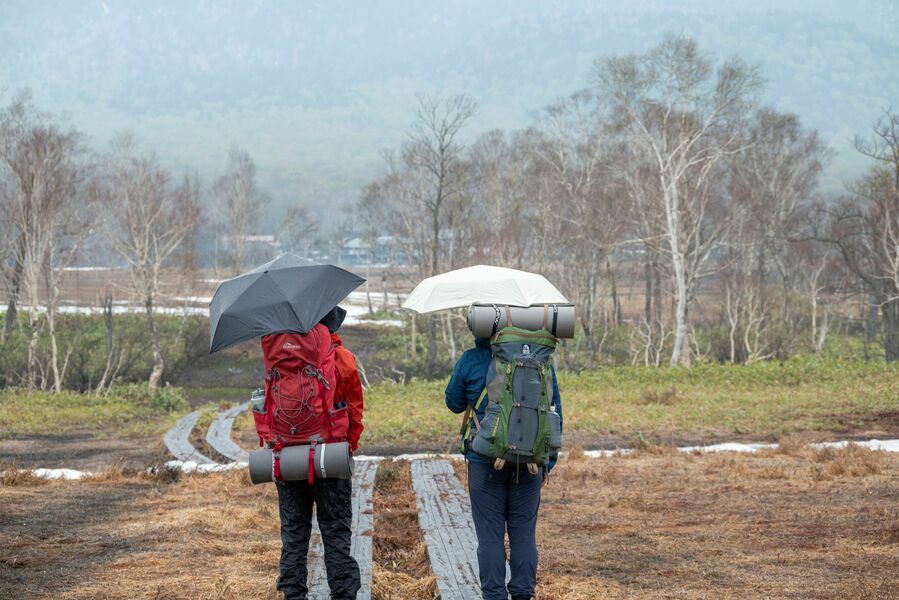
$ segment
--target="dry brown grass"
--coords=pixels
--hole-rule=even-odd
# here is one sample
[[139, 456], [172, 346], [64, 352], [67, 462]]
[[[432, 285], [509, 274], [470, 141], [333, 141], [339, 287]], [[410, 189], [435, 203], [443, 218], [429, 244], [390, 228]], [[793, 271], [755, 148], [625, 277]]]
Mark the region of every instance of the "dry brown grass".
[[899, 598], [899, 457], [858, 447], [813, 451], [803, 444], [785, 443], [780, 450], [756, 455], [728, 453], [701, 455], [639, 451], [625, 458], [562, 461], [545, 490], [538, 529], [541, 557], [537, 600], [576, 600], [612, 598]]
[[[545, 489], [538, 532], [541, 555], [537, 600], [598, 600], [606, 598], [896, 598], [899, 562], [899, 456], [855, 447], [815, 450], [803, 444], [756, 455], [730, 453], [693, 455], [653, 449], [605, 459], [588, 459], [576, 453], [559, 464]], [[204, 476], [173, 476], [111, 468], [93, 479], [79, 482], [49, 482], [11, 475], [0, 487], [0, 598], [36, 598], [270, 599], [274, 599], [279, 549], [276, 491], [272, 485], [251, 486], [243, 470]], [[374, 598], [382, 600], [434, 599], [437, 592], [418, 525], [408, 465], [382, 463], [374, 496]], [[464, 482], [464, 462], [456, 466]]]
[[641, 391], [639, 395], [634, 402], [639, 405], [664, 405], [669, 406], [675, 404], [678, 400], [677, 392], [675, 387], [671, 386], [661, 390], [656, 390], [648, 388]]
[[48, 480], [34, 476], [30, 469], [24, 469], [17, 463], [10, 463], [0, 462], [0, 487], [5, 486], [13, 486], [40, 485], [48, 482]]
[[279, 549], [276, 491], [273, 486], [251, 486], [244, 471], [185, 477], [174, 483], [159, 481], [168, 477], [112, 471], [83, 482], [52, 482], [38, 486], [28, 485], [0, 488], [0, 581], [0, 598], [217, 598], [277, 598], [275, 587]]
[[373, 569], [372, 600], [431, 600], [437, 597], [436, 579], [430, 569], [423, 535], [419, 526], [414, 492], [412, 486], [410, 464], [405, 461], [382, 461], [376, 476], [373, 498], [373, 507], [375, 516], [373, 542]]

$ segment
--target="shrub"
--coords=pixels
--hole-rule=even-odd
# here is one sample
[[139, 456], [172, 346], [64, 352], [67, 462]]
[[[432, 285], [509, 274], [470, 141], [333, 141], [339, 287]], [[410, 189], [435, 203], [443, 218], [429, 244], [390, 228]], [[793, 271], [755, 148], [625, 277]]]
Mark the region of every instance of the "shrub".
[[169, 414], [186, 410], [190, 407], [187, 398], [182, 388], [166, 386], [151, 389], [145, 384], [127, 384], [114, 387], [112, 394], [126, 402], [145, 407], [156, 413], [162, 413]]
[[[57, 341], [62, 357], [69, 355], [63, 383], [65, 388], [77, 391], [88, 391], [98, 386], [106, 367], [106, 332], [102, 314], [60, 314], [58, 318]], [[209, 319], [199, 316], [156, 315], [160, 334], [161, 348], [166, 367], [163, 380], [170, 380], [186, 369], [197, 358], [207, 353]], [[122, 314], [113, 316], [113, 344], [124, 356], [116, 376], [118, 381], [124, 383], [145, 381], [152, 369], [152, 356], [145, 316], [141, 314]], [[26, 312], [19, 315], [17, 327], [0, 347], [0, 387], [19, 385], [26, 370], [27, 346], [32, 333]], [[49, 336], [42, 330], [38, 350], [39, 361], [46, 363], [49, 352]]]

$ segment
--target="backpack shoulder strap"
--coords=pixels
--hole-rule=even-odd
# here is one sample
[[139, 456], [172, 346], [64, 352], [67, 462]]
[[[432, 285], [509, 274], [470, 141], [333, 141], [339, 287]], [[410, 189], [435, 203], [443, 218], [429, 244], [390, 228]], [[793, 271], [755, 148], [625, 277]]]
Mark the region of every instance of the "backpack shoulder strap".
[[461, 441], [461, 448], [463, 455], [466, 451], [465, 444], [466, 440], [471, 436], [471, 426], [473, 422], [478, 432], [481, 427], [477, 415], [477, 410], [486, 402], [487, 390], [486, 385], [475, 404], [469, 403], [466, 408], [460, 429]]
[[483, 404], [486, 399], [487, 391], [486, 385], [478, 399], [473, 403], [468, 404], [464, 413], [460, 432], [463, 436], [467, 434], [467, 429], [470, 425], [473, 421], [479, 430], [480, 428], [480, 424], [477, 415], [477, 411]]

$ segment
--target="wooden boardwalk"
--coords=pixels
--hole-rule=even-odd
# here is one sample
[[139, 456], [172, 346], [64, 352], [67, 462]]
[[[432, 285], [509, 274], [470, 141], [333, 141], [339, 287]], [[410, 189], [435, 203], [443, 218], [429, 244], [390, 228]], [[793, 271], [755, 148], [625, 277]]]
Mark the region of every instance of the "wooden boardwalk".
[[248, 409], [249, 403], [242, 403], [232, 408], [218, 413], [213, 420], [208, 429], [206, 437], [207, 443], [218, 453], [234, 462], [247, 462], [249, 458], [248, 452], [232, 440], [231, 435], [232, 428], [235, 418]]
[[[379, 461], [373, 460], [362, 460], [355, 463], [352, 493], [353, 518], [352, 527], [353, 534], [351, 552], [359, 565], [362, 585], [356, 600], [371, 600], [373, 519], [372, 498], [375, 476]], [[310, 545], [308, 568], [309, 600], [329, 600], [329, 591], [323, 559], [324, 551], [317, 520], [313, 520], [313, 533]]]
[[[351, 551], [359, 566], [362, 586], [357, 596], [357, 600], [371, 600], [373, 515], [372, 500], [375, 474], [380, 460], [356, 460], [352, 484], [353, 532]], [[206, 438], [211, 447], [224, 456], [235, 462], [248, 462], [248, 453], [230, 438], [234, 420], [239, 414], [248, 409], [248, 403], [243, 403], [216, 415], [209, 428]], [[327, 600], [330, 596], [324, 561], [324, 548], [317, 520], [314, 516], [308, 556], [308, 580], [310, 600]]]
[[189, 440], [190, 435], [203, 411], [195, 411], [186, 415], [177, 421], [175, 425], [167, 432], [164, 438], [164, 443], [171, 453], [179, 460], [183, 462], [193, 462], [199, 465], [207, 464], [212, 465], [217, 464], [216, 462], [202, 454], [195, 448]]
[[469, 498], [457, 477], [451, 464], [445, 459], [420, 459], [411, 462], [412, 477], [418, 509], [420, 526], [423, 530], [431, 567], [436, 577], [442, 600], [466, 600], [481, 597], [477, 559], [477, 541], [472, 520]]

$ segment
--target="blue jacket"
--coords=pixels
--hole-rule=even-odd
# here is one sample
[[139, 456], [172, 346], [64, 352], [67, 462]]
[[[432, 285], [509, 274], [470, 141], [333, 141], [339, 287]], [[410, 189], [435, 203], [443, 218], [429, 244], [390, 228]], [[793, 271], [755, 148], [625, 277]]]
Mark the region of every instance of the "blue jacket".
[[[492, 357], [489, 338], [475, 338], [475, 347], [464, 352], [455, 365], [453, 374], [445, 390], [445, 401], [448, 408], [454, 413], [463, 413], [469, 404], [475, 404], [486, 386], [486, 375]], [[553, 396], [551, 401], [562, 419], [562, 409], [559, 390], [554, 369], [552, 369]], [[469, 461], [483, 463], [487, 462], [483, 457], [469, 450], [466, 457]], [[487, 402], [483, 402], [477, 413], [478, 419], [483, 419]], [[553, 456], [547, 465], [547, 469], [551, 470], [557, 460]]]

